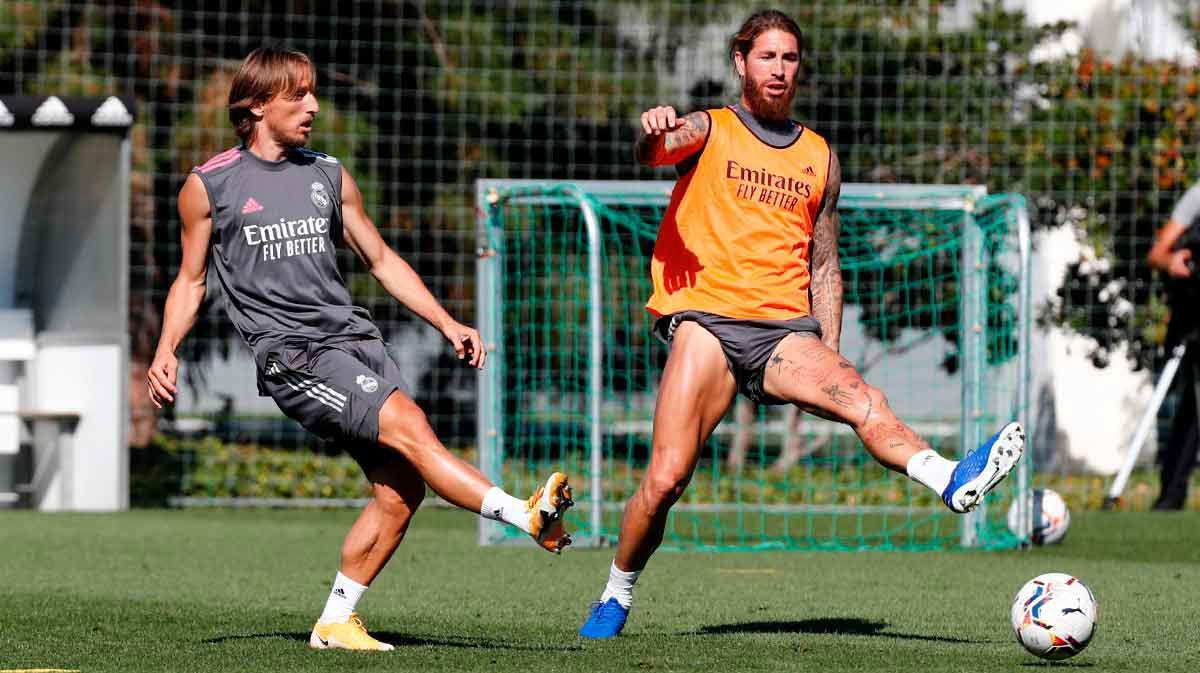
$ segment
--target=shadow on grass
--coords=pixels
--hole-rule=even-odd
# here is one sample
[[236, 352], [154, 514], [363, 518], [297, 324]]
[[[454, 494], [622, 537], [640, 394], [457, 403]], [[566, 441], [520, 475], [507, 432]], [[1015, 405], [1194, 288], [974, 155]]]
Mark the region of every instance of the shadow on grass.
[[789, 633], [802, 634], [862, 635], [911, 640], [967, 644], [977, 644], [991, 642], [987, 640], [973, 640], [918, 634], [888, 632], [884, 631], [888, 626], [887, 622], [866, 620], [855, 618], [819, 618], [797, 621], [768, 621], [713, 625], [701, 627], [696, 633], [703, 635], [746, 634], [758, 633], [769, 634], [785, 634]]
[[1060, 667], [1089, 668], [1095, 664], [1088, 661], [1080, 661], [1060, 660], [1056, 661], [1045, 660], [1031, 661], [1020, 664], [1025, 667]]
[[[487, 649], [529, 651], [573, 651], [582, 649], [579, 645], [554, 646], [521, 645], [484, 638], [467, 638], [455, 639], [433, 638], [416, 635], [382, 631], [372, 631], [371, 635], [381, 641], [396, 646], [397, 648], [427, 646], [472, 649]], [[222, 644], [235, 641], [279, 638], [301, 642], [307, 646], [310, 634], [294, 632], [265, 632], [267, 633], [235, 634], [215, 637], [202, 640], [203, 644]]]

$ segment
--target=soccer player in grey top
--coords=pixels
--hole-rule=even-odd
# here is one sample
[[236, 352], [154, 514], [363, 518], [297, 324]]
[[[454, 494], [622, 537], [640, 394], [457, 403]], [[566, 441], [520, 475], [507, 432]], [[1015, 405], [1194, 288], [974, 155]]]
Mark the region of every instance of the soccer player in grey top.
[[241, 143], [192, 171], [179, 194], [179, 210], [182, 222], [182, 262], [167, 299], [161, 336], [146, 382], [157, 406], [174, 402], [178, 367], [175, 350], [193, 324], [205, 294], [207, 274], [211, 271], [224, 292], [229, 317], [255, 355], [260, 393], [272, 396], [282, 411], [319, 436], [342, 443], [361, 465], [373, 496], [347, 534], [341, 550], [341, 565], [324, 609], [310, 636], [311, 647], [390, 651], [392, 646], [370, 637], [355, 611], [357, 601], [394, 553], [428, 486], [449, 503], [525, 530], [541, 547], [557, 553], [570, 542], [561, 518], [572, 502], [566, 476], [556, 472], [528, 501], [510, 496], [440, 444], [421, 409], [397, 388], [400, 375], [367, 311], [353, 304], [336, 264], [334, 246], [343, 242], [358, 255], [389, 294], [441, 331], [461, 359], [481, 369], [487, 353], [476, 330], [453, 319], [430, 293], [411, 267], [386, 244], [367, 215], [357, 183], [335, 158], [305, 149], [319, 108], [315, 93], [315, 70], [305, 54], [281, 48], [261, 48], [246, 57], [230, 86], [229, 115]]

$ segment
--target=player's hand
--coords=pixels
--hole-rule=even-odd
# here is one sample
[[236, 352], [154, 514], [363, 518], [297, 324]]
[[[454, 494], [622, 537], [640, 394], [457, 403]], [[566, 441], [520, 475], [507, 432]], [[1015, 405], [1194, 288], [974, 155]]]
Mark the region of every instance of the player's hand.
[[174, 354], [159, 352], [155, 357], [147, 373], [147, 383], [151, 400], [157, 408], [162, 408], [165, 404], [169, 404], [175, 401], [178, 362]]
[[682, 127], [685, 123], [685, 119], [677, 115], [675, 109], [670, 106], [659, 106], [648, 110], [642, 113], [641, 120], [644, 132], [648, 135], [659, 135]]
[[466, 360], [473, 368], [482, 369], [486, 358], [486, 349], [477, 330], [452, 320], [442, 331], [444, 335], [451, 343], [459, 359]]
[[1182, 279], [1191, 277], [1192, 273], [1190, 262], [1193, 253], [1188, 249], [1181, 249], [1172, 253], [1166, 271], [1172, 277], [1178, 279]]

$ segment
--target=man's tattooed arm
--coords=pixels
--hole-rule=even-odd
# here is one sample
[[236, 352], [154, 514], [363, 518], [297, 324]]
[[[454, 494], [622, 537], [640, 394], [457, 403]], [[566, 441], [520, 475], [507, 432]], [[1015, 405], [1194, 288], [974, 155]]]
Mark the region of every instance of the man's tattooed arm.
[[[679, 127], [654, 133], [646, 133], [636, 142], [635, 151], [637, 161], [643, 165], [651, 166], [674, 165], [690, 157], [703, 147], [707, 139], [710, 128], [710, 119], [707, 112], [697, 110], [677, 121]], [[643, 113], [643, 128], [656, 128], [663, 125], [662, 117], [665, 113], [657, 112], [668, 108], [658, 108]], [[652, 118], [647, 123], [646, 116], [657, 114], [659, 119]]]
[[837, 209], [841, 183], [841, 169], [837, 156], [831, 151], [829, 172], [820, 210], [814, 227], [811, 258], [811, 283], [810, 288], [812, 303], [811, 314], [821, 325], [823, 342], [836, 352], [839, 348], [843, 305], [843, 289], [838, 251], [838, 241], [840, 230], [840, 222]]

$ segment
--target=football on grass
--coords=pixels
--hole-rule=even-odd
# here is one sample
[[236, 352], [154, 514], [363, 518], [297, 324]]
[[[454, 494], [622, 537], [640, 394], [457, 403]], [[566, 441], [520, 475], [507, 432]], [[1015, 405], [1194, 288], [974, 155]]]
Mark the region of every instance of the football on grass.
[[1021, 587], [1014, 599], [1011, 609], [1011, 623], [1018, 641], [1029, 652], [1044, 659], [1059, 660], [1071, 657], [1079, 653], [1088, 645], [1095, 633], [1098, 605], [1092, 593], [1078, 578], [1062, 573], [1046, 573], [1034, 578]]

